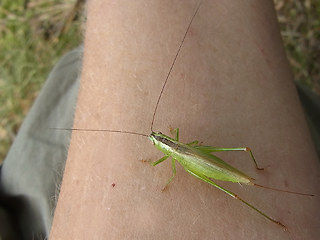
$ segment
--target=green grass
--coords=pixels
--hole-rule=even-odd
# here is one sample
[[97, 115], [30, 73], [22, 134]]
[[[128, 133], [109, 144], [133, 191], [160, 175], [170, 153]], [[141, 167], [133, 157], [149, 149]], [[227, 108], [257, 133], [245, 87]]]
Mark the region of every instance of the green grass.
[[[71, 26], [65, 34], [59, 35], [61, 27], [64, 23], [68, 14], [75, 6], [76, 0], [29, 0], [2, 0], [0, 8], [0, 64], [1, 68], [0, 77], [0, 164], [4, 158], [18, 131], [20, 125], [38, 93], [49, 72], [60, 57], [65, 53], [82, 42], [81, 28], [83, 16], [78, 15], [78, 19], [72, 22]], [[289, 61], [292, 66], [295, 80], [301, 82], [320, 95], [320, 17], [320, 1], [306, 0], [302, 1], [296, 0], [274, 0]], [[28, 1], [27, 8], [23, 5]]]
[[[280, 25], [281, 31], [289, 61], [293, 71], [295, 80], [298, 84], [301, 93], [302, 85], [311, 91], [308, 94], [303, 96], [302, 102], [305, 109], [306, 117], [319, 159], [320, 159], [320, 131], [319, 118], [320, 114], [319, 110], [320, 104], [320, 16], [320, 1], [306, 0], [302, 1], [294, 0], [274, 0]], [[303, 93], [307, 93], [304, 89]], [[311, 98], [313, 102], [309, 102]]]
[[289, 61], [293, 69], [295, 81], [298, 81], [307, 86], [314, 92], [320, 95], [320, 1], [308, 0], [301, 1], [299, 0], [274, 0], [280, 25], [281, 31]]
[[25, 116], [30, 108], [49, 72], [54, 65], [63, 54], [74, 47], [79, 45], [82, 41], [81, 30], [81, 20], [74, 21], [70, 29], [63, 35], [59, 36], [60, 30], [66, 20], [67, 15], [73, 8], [75, 1], [62, 1], [44, 0], [30, 1], [26, 8], [23, 0], [6, 0], [1, 2], [0, 11], [0, 64], [1, 66], [0, 77], [0, 163], [1, 163], [14, 139]]

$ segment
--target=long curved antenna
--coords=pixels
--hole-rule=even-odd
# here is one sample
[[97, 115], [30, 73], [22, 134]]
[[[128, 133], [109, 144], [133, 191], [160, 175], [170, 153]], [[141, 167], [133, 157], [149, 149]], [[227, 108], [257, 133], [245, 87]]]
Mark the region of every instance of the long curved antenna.
[[151, 124], [151, 132], [153, 132], [153, 126], [156, 113], [160, 100], [160, 99], [162, 95], [168, 80], [172, 70], [174, 66], [178, 56], [181, 50], [183, 44], [186, 38], [188, 32], [195, 17], [201, 5], [202, 1], [200, 1], [199, 5], [198, 5], [196, 10], [192, 18], [184, 35], [179, 47], [172, 64], [167, 75], [164, 83], [157, 101], [153, 115], [152, 121]]
[[148, 137], [149, 135], [141, 133], [134, 132], [128, 131], [117, 130], [103, 129], [97, 129], [99, 130], [93, 129], [76, 128], [48, 128], [51, 129], [57, 130], [70, 131], [85, 131], [100, 132], [104, 132], [119, 133], [128, 134], [137, 135], [141, 136]]

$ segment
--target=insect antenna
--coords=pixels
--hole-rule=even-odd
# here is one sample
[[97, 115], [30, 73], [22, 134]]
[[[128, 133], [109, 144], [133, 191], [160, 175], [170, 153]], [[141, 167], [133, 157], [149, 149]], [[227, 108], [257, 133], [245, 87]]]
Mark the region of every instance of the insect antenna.
[[[167, 75], [164, 83], [161, 90], [158, 98], [156, 104], [153, 115], [150, 130], [151, 128], [151, 132], [154, 132], [153, 129], [154, 122], [157, 109], [162, 95], [170, 75], [175, 64], [178, 56], [182, 48], [184, 42], [194, 19], [201, 5], [202, 1], [200, 1], [195, 12], [194, 13], [188, 26], [174, 58]], [[106, 129], [94, 129], [74, 128], [48, 128], [51, 129], [57, 130], [72, 131], [81, 131], [102, 132], [119, 133], [137, 135], [141, 136], [148, 137], [149, 135], [142, 133], [127, 131], [118, 130]]]
[[141, 136], [148, 137], [148, 135], [143, 133], [134, 132], [130, 131], [115, 130], [107, 129], [92, 129], [76, 128], [48, 128], [51, 129], [57, 130], [72, 131], [85, 131], [98, 132], [102, 132], [119, 133], [128, 134], [137, 135]]
[[254, 186], [270, 190], [282, 192], [293, 194], [307, 196], [316, 196], [312, 194], [310, 194], [297, 192], [289, 191], [281, 189], [274, 188], [261, 185], [254, 183], [253, 182], [253, 186]]
[[198, 5], [196, 10], [193, 16], [192, 17], [190, 22], [181, 42], [176, 54], [169, 70], [164, 83], [160, 92], [158, 99], [156, 103], [155, 109], [153, 115], [150, 130], [151, 128], [151, 132], [153, 132], [153, 128], [156, 112], [162, 95], [168, 80], [174, 66], [176, 62], [178, 56], [180, 52], [187, 35], [187, 33], [188, 33], [192, 23], [201, 5], [202, 1], [200, 1], [199, 5]]

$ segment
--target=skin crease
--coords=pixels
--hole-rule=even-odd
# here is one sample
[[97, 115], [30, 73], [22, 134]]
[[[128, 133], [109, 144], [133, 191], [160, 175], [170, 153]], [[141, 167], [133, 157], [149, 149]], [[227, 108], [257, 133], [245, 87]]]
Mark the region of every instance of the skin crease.
[[[220, 147], [250, 147], [263, 171], [256, 170], [247, 152], [227, 152], [216, 154], [221, 158], [257, 180], [259, 184], [288, 190], [315, 194], [315, 197], [305, 197], [236, 184], [221, 182], [217, 183], [234, 192], [250, 203], [289, 227], [287, 232], [238, 201], [206, 183], [191, 176], [177, 163], [177, 175], [165, 192], [160, 192], [171, 175], [171, 159], [153, 167], [140, 161], [150, 159], [154, 162], [163, 156], [146, 137], [113, 133], [73, 132], [64, 177], [50, 237], [52, 239], [315, 239], [320, 235], [319, 202], [319, 165], [294, 85], [280, 36], [272, 1], [204, 1], [192, 24], [165, 89], [155, 117], [154, 130], [170, 135], [169, 127], [180, 127], [180, 142], [199, 140], [204, 144]], [[88, 4], [83, 71], [74, 127], [80, 128], [125, 130], [150, 134], [150, 126], [156, 102], [173, 59], [199, 1], [135, 1], [127, 0], [117, 1], [91, 0]]]

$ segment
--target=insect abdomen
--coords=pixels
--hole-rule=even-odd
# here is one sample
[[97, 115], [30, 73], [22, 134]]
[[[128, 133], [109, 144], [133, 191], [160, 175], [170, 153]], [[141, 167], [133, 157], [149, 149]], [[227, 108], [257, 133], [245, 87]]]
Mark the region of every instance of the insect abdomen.
[[213, 162], [210, 156], [206, 156], [207, 154], [201, 154], [195, 155], [183, 154], [183, 156], [179, 156], [179, 154], [172, 154], [172, 157], [176, 159], [186, 170], [197, 174], [203, 175], [209, 178], [225, 181], [235, 182], [248, 183], [253, 179], [236, 169], [226, 163], [224, 163], [222, 167], [221, 163]]

